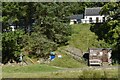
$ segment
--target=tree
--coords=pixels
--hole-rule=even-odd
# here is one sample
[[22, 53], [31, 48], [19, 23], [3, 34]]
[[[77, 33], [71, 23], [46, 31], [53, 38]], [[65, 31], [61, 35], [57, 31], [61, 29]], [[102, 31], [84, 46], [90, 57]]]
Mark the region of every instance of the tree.
[[101, 16], [103, 14], [108, 15], [108, 19], [107, 22], [103, 25], [108, 29], [107, 33], [104, 38], [106, 38], [106, 42], [107, 40], [108, 42], [113, 44], [116, 45], [118, 44], [120, 35], [120, 18], [119, 20], [120, 14], [120, 3], [109, 3], [104, 6], [103, 7], [101, 12]]
[[[67, 17], [74, 14], [80, 14], [84, 12], [84, 8], [87, 6], [88, 7], [92, 7], [96, 4], [103, 5], [102, 3], [51, 3], [45, 3], [27, 2], [23, 3], [17, 2], [6, 2], [8, 3], [3, 2], [2, 9], [3, 14], [2, 15], [3, 36], [3, 47], [2, 45], [3, 51], [3, 61], [5, 61], [4, 63], [10, 60], [11, 59], [16, 59], [16, 54], [17, 56], [22, 52], [23, 52], [27, 50], [29, 56], [29, 53], [33, 53], [38, 56], [43, 56], [50, 52], [50, 51], [58, 49], [57, 48], [57, 47], [69, 44], [68, 41], [70, 39], [71, 33], [71, 26], [69, 26], [69, 19], [68, 21]], [[20, 31], [18, 30], [14, 32], [11, 32], [10, 29], [10, 25], [12, 25], [16, 26], [16, 28], [21, 30], [24, 29], [24, 31]], [[7, 32], [3, 31], [6, 30], [7, 30]], [[23, 37], [20, 37], [21, 36]]]
[[25, 2], [25, 3], [16, 2], [18, 3], [14, 2], [10, 2], [6, 3], [4, 1], [2, 7], [3, 5], [2, 13], [3, 11], [2, 17], [3, 15], [2, 19], [3, 21], [2, 25], [3, 23], [3, 29], [9, 29], [9, 26], [12, 25], [16, 26], [17, 27], [24, 27], [25, 31], [28, 32], [29, 32], [32, 26], [32, 21], [33, 15], [35, 11], [34, 12], [34, 7], [32, 2], [28, 3]]
[[[13, 25], [13, 22], [16, 26], [20, 26], [21, 21], [26, 23], [25, 25], [24, 23], [25, 29], [31, 26], [32, 27], [33, 27], [33, 32], [29, 35], [26, 33], [17, 30], [13, 32], [9, 31], [10, 32], [3, 32], [2, 38], [3, 42], [3, 47], [2, 45], [3, 51], [3, 63], [5, 63], [10, 60], [13, 59], [17, 61], [16, 59], [19, 55], [20, 53], [26, 51], [24, 50], [28, 50], [28, 56], [32, 51], [32, 53], [39, 54], [38, 56], [43, 56], [49, 52], [53, 50], [56, 50], [58, 45], [65, 45], [67, 42], [71, 33], [71, 30], [69, 26], [68, 27], [65, 17], [69, 14], [64, 12], [66, 8], [64, 10], [64, 5], [62, 5], [54, 3], [16, 3], [3, 3], [3, 29], [5, 29], [9, 28], [9, 25]], [[32, 19], [36, 20], [35, 21], [33, 26], [32, 24], [33, 24]], [[58, 13], [60, 9], [61, 13]], [[33, 10], [30, 9], [33, 8]], [[30, 13], [34, 12], [33, 13], [33, 14]], [[23, 37], [20, 37], [21, 36]]]
[[68, 37], [69, 37], [71, 33], [70, 34], [71, 30], [69, 29], [71, 29], [68, 22], [65, 22], [68, 20], [64, 19], [69, 15], [67, 13], [69, 12], [66, 10], [68, 6], [69, 5], [65, 5], [64, 7], [64, 4], [50, 3], [37, 3], [36, 6], [37, 4], [36, 10], [37, 8], [36, 13], [38, 13], [34, 16], [36, 16], [35, 20], [36, 18], [36, 25], [39, 25], [39, 28], [41, 28], [41, 31], [43, 35], [47, 35], [46, 36], [49, 40], [53, 41], [58, 44], [66, 44], [67, 40], [68, 42]]
[[21, 49], [23, 48], [22, 39], [23, 41], [23, 36], [24, 32], [22, 30], [18, 30], [14, 32], [7, 32], [2, 34], [2, 62], [5, 63], [11, 60], [14, 60], [19, 61], [17, 60], [20, 53], [21, 53]]
[[112, 49], [113, 47], [113, 52], [114, 54], [112, 55], [116, 55], [113, 57], [118, 60], [120, 63], [120, 59], [118, 57], [120, 54], [117, 53], [119, 53], [120, 45], [120, 3], [118, 2], [110, 2], [105, 5], [103, 7], [100, 13], [102, 15], [106, 15], [107, 19], [107, 20], [106, 22], [102, 24], [98, 24], [92, 25], [91, 30], [97, 34], [99, 38], [99, 39], [104, 40], [108, 43], [111, 44]]

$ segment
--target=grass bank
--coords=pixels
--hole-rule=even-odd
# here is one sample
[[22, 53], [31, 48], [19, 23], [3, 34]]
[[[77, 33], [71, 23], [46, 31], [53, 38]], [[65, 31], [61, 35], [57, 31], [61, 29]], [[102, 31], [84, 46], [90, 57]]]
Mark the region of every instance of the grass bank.
[[109, 47], [109, 45], [102, 40], [99, 40], [98, 42], [97, 38], [98, 38], [95, 34], [95, 33], [90, 30], [91, 24], [74, 24], [76, 25], [72, 25], [73, 34], [72, 34], [70, 42], [69, 40], [69, 45], [77, 48], [81, 49], [81, 50], [86, 52], [88, 49], [89, 48], [98, 48], [105, 47]]
[[57, 51], [55, 52], [62, 55], [62, 58], [60, 58], [56, 57], [53, 61], [51, 61], [49, 65], [53, 66], [57, 66], [67, 68], [79, 68], [87, 66], [87, 65], [84, 64], [86, 63], [82, 63], [76, 60], [65, 52], [61, 50], [63, 48], [61, 48]]

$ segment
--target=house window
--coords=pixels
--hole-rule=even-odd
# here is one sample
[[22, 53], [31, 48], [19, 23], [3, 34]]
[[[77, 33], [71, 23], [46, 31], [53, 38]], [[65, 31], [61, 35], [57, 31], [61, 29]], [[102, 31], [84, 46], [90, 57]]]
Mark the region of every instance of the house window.
[[99, 21], [99, 17], [96, 17], [96, 23], [100, 22]]
[[105, 17], [103, 17], [103, 22], [105, 22]]
[[89, 21], [90, 22], [92, 22], [92, 18], [90, 16]]
[[79, 19], [77, 19], [78, 23], [80, 23], [82, 21]]

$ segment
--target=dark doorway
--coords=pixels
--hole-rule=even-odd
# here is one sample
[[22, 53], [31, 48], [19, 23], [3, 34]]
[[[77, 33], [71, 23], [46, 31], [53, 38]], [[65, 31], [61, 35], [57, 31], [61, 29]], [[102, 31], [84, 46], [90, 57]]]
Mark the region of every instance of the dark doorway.
[[92, 18], [90, 16], [89, 21], [90, 23], [93, 22]]
[[99, 17], [96, 17], [96, 23], [100, 22], [99, 21]]
[[84, 60], [88, 63], [86, 64], [89, 65], [89, 52], [85, 52], [83, 55]]
[[77, 21], [74, 21], [74, 24], [77, 24]]
[[103, 17], [103, 22], [105, 22], [105, 17]]

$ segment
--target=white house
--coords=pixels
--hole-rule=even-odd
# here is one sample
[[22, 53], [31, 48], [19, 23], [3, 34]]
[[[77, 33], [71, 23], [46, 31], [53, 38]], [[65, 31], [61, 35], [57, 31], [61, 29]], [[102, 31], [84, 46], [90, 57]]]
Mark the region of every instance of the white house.
[[73, 15], [68, 17], [70, 20], [70, 25], [75, 24], [81, 23], [81, 18], [82, 20], [84, 18], [83, 14], [75, 14], [77, 15]]
[[81, 22], [84, 23], [101, 23], [106, 21], [106, 16], [104, 15], [100, 15], [100, 11], [102, 7], [95, 7], [93, 8], [86, 8], [85, 11], [84, 15], [84, 19], [81, 19]]
[[10, 27], [12, 28], [12, 31], [15, 31], [15, 26], [11, 25]]

